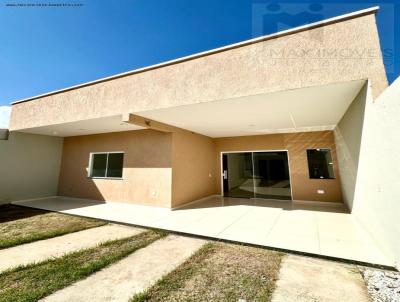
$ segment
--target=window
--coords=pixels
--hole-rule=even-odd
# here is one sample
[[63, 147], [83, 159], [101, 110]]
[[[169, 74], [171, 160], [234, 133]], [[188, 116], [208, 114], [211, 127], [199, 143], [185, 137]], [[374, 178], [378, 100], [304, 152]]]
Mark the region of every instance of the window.
[[333, 165], [331, 153], [329, 149], [308, 149], [307, 154], [309, 173], [309, 177], [312, 179], [334, 179]]
[[120, 152], [113, 152], [111, 153], [91, 153], [90, 162], [89, 176], [95, 178], [122, 178], [123, 160], [124, 153]]

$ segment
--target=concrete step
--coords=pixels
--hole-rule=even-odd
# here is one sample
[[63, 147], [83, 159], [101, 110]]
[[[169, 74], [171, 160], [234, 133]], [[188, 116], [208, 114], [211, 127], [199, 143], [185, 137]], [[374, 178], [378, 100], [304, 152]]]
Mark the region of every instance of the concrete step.
[[93, 228], [72, 233], [57, 237], [38, 241], [9, 248], [0, 251], [0, 272], [21, 265], [25, 265], [36, 262], [40, 262], [53, 257], [58, 257], [75, 251], [92, 247], [104, 242], [136, 235], [144, 231], [144, 229], [114, 224], [109, 224], [104, 226]]
[[70, 286], [58, 291], [42, 300], [48, 302], [68, 302], [72, 301], [76, 302], [83, 301], [81, 302], [94, 301], [98, 302], [121, 301], [126, 302], [135, 294], [145, 290], [154, 284], [158, 280], [181, 264], [204, 244], [204, 240], [174, 235], [170, 235], [153, 243], [146, 247], [135, 252], [129, 256], [114, 264], [94, 274], [83, 280], [77, 282]]
[[291, 255], [286, 255], [282, 261], [276, 288], [273, 294], [272, 302], [285, 302], [289, 301], [304, 302], [334, 302], [338, 301], [345, 302], [370, 302], [366, 286], [360, 273], [355, 266], [348, 265], [336, 262], [328, 261], [314, 258]]

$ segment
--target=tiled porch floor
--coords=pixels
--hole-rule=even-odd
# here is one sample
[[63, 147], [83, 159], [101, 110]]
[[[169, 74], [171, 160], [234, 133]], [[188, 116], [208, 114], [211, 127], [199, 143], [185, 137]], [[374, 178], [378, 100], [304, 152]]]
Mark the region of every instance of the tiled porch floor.
[[276, 201], [223, 198], [215, 196], [203, 200], [180, 209], [175, 210], [110, 202], [93, 201], [61, 197], [27, 201], [15, 202], [15, 204], [71, 214], [84, 216], [149, 227], [153, 227], [173, 231], [241, 242], [314, 254], [383, 265], [392, 266], [392, 263], [388, 260], [365, 230], [358, 223], [354, 216], [347, 213], [344, 208], [332, 205], [325, 206], [294, 203], [286, 201]]

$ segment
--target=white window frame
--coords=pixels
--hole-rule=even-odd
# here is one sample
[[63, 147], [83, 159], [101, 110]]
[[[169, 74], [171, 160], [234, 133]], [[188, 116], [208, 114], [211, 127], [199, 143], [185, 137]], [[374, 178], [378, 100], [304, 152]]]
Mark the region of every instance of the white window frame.
[[[94, 155], [99, 154], [107, 154], [106, 163], [106, 168], [105, 175], [107, 175], [108, 169], [108, 162], [109, 154], [122, 153], [123, 155], [123, 161], [125, 157], [125, 152], [121, 151], [112, 151], [110, 152], [90, 152], [89, 159], [89, 165], [88, 174], [88, 178], [97, 179], [113, 179], [120, 180], [124, 178], [122, 177], [111, 177], [103, 176], [105, 177], [97, 176], [91, 176], [92, 172], [93, 164], [93, 159]], [[122, 174], [123, 172], [123, 166], [122, 168]]]

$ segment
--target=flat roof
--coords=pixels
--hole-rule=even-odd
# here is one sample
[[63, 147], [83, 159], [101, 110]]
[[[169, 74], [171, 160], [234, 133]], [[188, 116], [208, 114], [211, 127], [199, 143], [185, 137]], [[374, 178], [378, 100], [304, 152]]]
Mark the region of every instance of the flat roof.
[[366, 15], [375, 13], [379, 10], [379, 6], [375, 6], [370, 8], [365, 9], [346, 14], [316, 22], [286, 30], [280, 31], [272, 34], [266, 35], [221, 47], [187, 56], [160, 63], [136, 69], [126, 72], [117, 74], [112, 76], [106, 77], [61, 89], [12, 102], [11, 105], [31, 101], [40, 98], [57, 94], [84, 87], [123, 77], [156, 69], [180, 63], [202, 57], [237, 48], [280, 37], [293, 34], [304, 31], [327, 25], [344, 21]]

